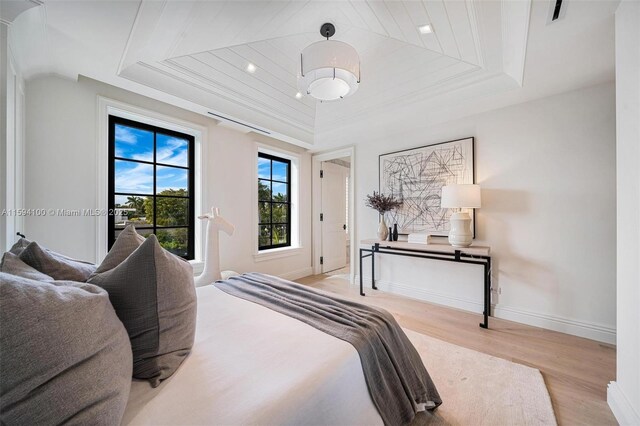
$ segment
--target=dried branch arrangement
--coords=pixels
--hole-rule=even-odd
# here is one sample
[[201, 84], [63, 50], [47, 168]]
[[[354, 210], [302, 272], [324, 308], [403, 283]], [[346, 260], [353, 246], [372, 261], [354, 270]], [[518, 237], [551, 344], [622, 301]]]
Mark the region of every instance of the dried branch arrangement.
[[380, 214], [383, 215], [387, 212], [397, 208], [402, 205], [402, 201], [398, 200], [392, 195], [386, 196], [381, 193], [377, 193], [374, 191], [373, 195], [366, 195], [365, 205], [375, 210]]

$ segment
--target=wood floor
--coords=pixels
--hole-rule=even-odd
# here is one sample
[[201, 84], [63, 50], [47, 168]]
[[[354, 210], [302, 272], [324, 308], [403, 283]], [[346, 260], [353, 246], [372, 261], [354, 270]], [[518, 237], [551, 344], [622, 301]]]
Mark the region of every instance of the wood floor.
[[378, 291], [367, 289], [367, 296], [361, 297], [356, 286], [351, 286], [346, 280], [336, 277], [318, 275], [301, 279], [297, 282], [386, 309], [393, 314], [401, 326], [457, 345], [539, 369], [542, 373], [550, 393], [558, 424], [563, 425], [618, 425], [606, 402], [607, 384], [615, 379], [616, 350], [613, 346], [586, 339], [490, 317], [490, 329], [486, 330], [479, 327], [480, 315]]

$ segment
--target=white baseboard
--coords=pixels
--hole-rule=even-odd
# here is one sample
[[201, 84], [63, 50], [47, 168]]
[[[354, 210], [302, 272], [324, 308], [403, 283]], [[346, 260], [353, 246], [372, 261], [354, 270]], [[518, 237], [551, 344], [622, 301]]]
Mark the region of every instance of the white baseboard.
[[[534, 326], [552, 330], [611, 344], [616, 344], [616, 330], [610, 327], [551, 315], [498, 305], [492, 307], [492, 312], [495, 317]], [[483, 302], [433, 292], [429, 290], [383, 280], [377, 280], [376, 285], [378, 289], [416, 299], [478, 313], [483, 313]], [[365, 292], [370, 288], [371, 276], [364, 275]], [[356, 275], [355, 283], [359, 286], [359, 275]]]
[[553, 315], [545, 314], [513, 308], [506, 306], [496, 306], [493, 313], [496, 317], [526, 324], [594, 340], [615, 345], [616, 343], [616, 332], [615, 328], [605, 326], [584, 321], [575, 320]]
[[640, 415], [633, 407], [617, 382], [613, 381], [609, 383], [607, 390], [607, 402], [619, 424], [623, 426], [630, 425], [628, 426], [634, 425], [635, 426], [640, 425]]
[[[428, 301], [434, 303], [478, 313], [483, 313], [483, 303], [473, 300], [446, 295], [431, 291], [426, 289], [388, 281], [384, 280], [376, 280], [376, 287], [380, 290], [404, 296], [415, 299]], [[363, 279], [365, 293], [371, 290], [371, 277], [364, 274]], [[355, 282], [359, 286], [359, 275], [356, 275]]]
[[278, 274], [278, 276], [284, 279], [290, 280], [294, 280], [312, 275], [313, 275], [313, 268], [311, 267], [308, 267], [289, 272], [282, 274]]

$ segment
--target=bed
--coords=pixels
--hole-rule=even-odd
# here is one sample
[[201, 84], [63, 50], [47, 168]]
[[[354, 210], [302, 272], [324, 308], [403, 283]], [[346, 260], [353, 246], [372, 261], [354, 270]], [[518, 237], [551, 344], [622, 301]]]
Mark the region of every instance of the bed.
[[[379, 395], [371, 399], [371, 374], [365, 377], [366, 369], [361, 347], [359, 353], [352, 344], [319, 330], [313, 326], [238, 295], [229, 294], [228, 281], [197, 288], [198, 312], [195, 342], [191, 354], [183, 363], [175, 374], [156, 388], [151, 388], [147, 382], [134, 380], [123, 420], [124, 425], [191, 424], [275, 424], [281, 425], [322, 424], [355, 424], [380, 425], [385, 423]], [[278, 285], [295, 286], [302, 292], [314, 291], [302, 286], [256, 273], [252, 278], [260, 281], [269, 280]], [[286, 293], [295, 292], [297, 288], [285, 287]], [[239, 288], [245, 288], [248, 282], [239, 282]], [[396, 392], [403, 392], [402, 388], [390, 386]], [[279, 293], [276, 299], [280, 299], [284, 293]]]
[[[122, 232], [100, 267], [60, 256], [30, 241], [18, 254], [7, 252], [0, 263], [0, 291], [3, 295], [2, 354], [4, 360], [0, 384], [2, 424], [64, 423], [71, 418], [81, 423], [139, 425], [254, 424], [377, 424], [398, 425], [411, 423], [418, 411], [436, 408], [442, 401], [418, 353], [393, 317], [387, 312], [268, 275], [250, 272], [195, 289], [191, 265], [163, 250], [154, 234], [143, 240], [131, 226]], [[32, 327], [46, 318], [48, 327]]]

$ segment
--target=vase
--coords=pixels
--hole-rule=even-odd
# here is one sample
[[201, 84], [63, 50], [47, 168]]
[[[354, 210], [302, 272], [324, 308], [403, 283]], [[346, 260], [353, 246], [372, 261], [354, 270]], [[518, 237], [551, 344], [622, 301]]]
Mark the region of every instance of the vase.
[[392, 234], [393, 236], [393, 241], [398, 241], [398, 230], [397, 223], [394, 223]]
[[388, 235], [388, 229], [384, 219], [383, 215], [379, 224], [377, 235], [379, 240], [384, 241], [385, 241]]
[[389, 234], [388, 232], [388, 237], [387, 241], [393, 241], [393, 236], [392, 229], [390, 226], [388, 229]]

